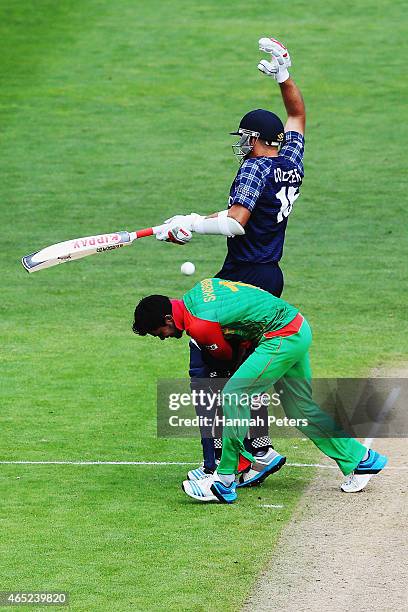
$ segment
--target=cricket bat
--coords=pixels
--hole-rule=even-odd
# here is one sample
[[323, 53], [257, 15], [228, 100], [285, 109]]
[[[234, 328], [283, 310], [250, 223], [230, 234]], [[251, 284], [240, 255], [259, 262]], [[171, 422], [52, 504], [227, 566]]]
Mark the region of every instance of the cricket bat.
[[22, 259], [22, 264], [26, 271], [30, 273], [95, 254], [118, 249], [125, 246], [129, 246], [137, 239], [154, 235], [160, 231], [163, 226], [157, 226], [132, 232], [122, 231], [73, 239], [49, 246], [25, 256]]

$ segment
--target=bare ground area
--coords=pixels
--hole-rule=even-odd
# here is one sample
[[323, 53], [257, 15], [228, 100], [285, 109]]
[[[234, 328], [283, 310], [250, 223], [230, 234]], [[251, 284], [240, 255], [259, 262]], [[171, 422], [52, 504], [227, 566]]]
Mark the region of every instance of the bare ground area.
[[[323, 611], [406, 612], [408, 608], [408, 447], [406, 438], [373, 440], [372, 447], [390, 457], [388, 467], [372, 478], [364, 491], [354, 494], [343, 494], [339, 488], [343, 475], [336, 469], [320, 469], [305, 494], [294, 518], [283, 531], [269, 566], [261, 575], [244, 607], [245, 612], [276, 610], [283, 612]], [[326, 460], [328, 468], [334, 464]]]

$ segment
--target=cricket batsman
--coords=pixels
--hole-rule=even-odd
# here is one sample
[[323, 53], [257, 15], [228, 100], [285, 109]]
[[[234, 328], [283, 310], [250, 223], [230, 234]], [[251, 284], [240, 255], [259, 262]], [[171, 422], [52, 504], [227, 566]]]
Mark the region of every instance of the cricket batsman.
[[[205, 347], [219, 360], [240, 359], [230, 342], [233, 338], [254, 343], [255, 349], [230, 378], [223, 390], [223, 413], [228, 424], [224, 428], [221, 460], [215, 472], [200, 480], [184, 480], [182, 487], [187, 495], [201, 502], [217, 501], [230, 504], [237, 499], [236, 488], [244, 484], [241, 478], [236, 483], [236, 476], [251, 469], [258, 462], [243, 444], [247, 429], [245, 422], [249, 422], [250, 406], [239, 398], [263, 394], [279, 380], [281, 404], [287, 416], [307, 424], [301, 429], [323, 453], [335, 461], [343, 474], [348, 477], [341, 487], [344, 492], [361, 492], [373, 475], [379, 473], [387, 463], [387, 458], [364, 446], [354, 438], [346, 437], [327, 413], [323, 412], [312, 399], [311, 384], [311, 372], [308, 352], [312, 337], [309, 325], [298, 309], [268, 292], [245, 283], [210, 277], [197, 284], [179, 300], [160, 295], [151, 295], [141, 300], [135, 309], [133, 327], [135, 333], [143, 336], [147, 334], [164, 340], [169, 337], [180, 338], [184, 331], [201, 346]], [[270, 474], [270, 466], [264, 466], [259, 474], [262, 480]]]
[[[303, 163], [305, 121], [306, 117], [305, 108], [301, 92], [289, 74], [288, 69], [291, 65], [291, 59], [287, 48], [274, 38], [260, 38], [259, 49], [269, 55], [269, 60], [262, 59], [257, 66], [260, 72], [278, 83], [287, 114], [285, 126], [278, 116], [268, 110], [260, 109], [251, 110], [241, 119], [238, 129], [230, 133], [239, 136], [238, 142], [233, 146], [233, 150], [240, 162], [240, 167], [230, 189], [228, 209], [207, 217], [196, 214], [174, 216], [166, 221], [167, 227], [155, 237], [181, 245], [189, 242], [193, 232], [204, 234], [220, 234], [227, 237], [227, 256], [221, 269], [215, 276], [234, 281], [240, 280], [260, 287], [278, 297], [282, 294], [284, 281], [279, 262], [282, 256], [288, 218], [299, 195], [304, 174]], [[211, 378], [213, 389], [217, 378], [226, 379], [232, 374], [231, 364], [214, 358], [204, 347], [192, 340], [190, 344], [190, 374], [193, 388], [200, 388], [204, 379]], [[267, 428], [254, 439], [244, 440], [249, 450], [257, 457], [258, 463], [276, 471], [283, 465], [286, 459], [272, 448]], [[198, 480], [215, 471], [217, 453], [211, 431], [201, 428], [204, 461], [203, 466], [190, 471], [187, 477]], [[249, 486], [257, 483], [257, 473], [246, 473], [244, 477]], [[200, 406], [197, 413], [208, 414], [206, 406]]]

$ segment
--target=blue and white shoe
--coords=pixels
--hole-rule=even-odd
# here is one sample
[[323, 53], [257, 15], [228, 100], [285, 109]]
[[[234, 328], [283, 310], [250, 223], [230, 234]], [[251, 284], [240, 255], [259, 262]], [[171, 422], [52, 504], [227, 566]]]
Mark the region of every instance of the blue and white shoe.
[[380, 454], [370, 448], [368, 457], [365, 461], [361, 461], [352, 473], [347, 478], [345, 482], [341, 486], [341, 491], [349, 493], [353, 493], [361, 491], [365, 488], [372, 476], [379, 473], [384, 468], [388, 461], [387, 457]]
[[271, 448], [266, 454], [261, 457], [255, 457], [256, 461], [244, 472], [239, 475], [238, 476], [237, 488], [250, 487], [261, 484], [268, 476], [278, 471], [286, 462], [286, 457], [281, 455]]
[[[203, 463], [199, 467], [192, 470], [188, 471], [187, 475], [187, 479], [196, 481], [201, 480], [208, 477], [208, 476], [213, 474], [215, 470], [211, 470], [205, 467]], [[219, 461], [216, 461], [216, 465], [218, 465]]]
[[233, 503], [237, 498], [235, 481], [229, 486], [224, 485], [222, 482], [216, 479], [216, 474], [215, 474], [199, 481], [189, 480], [185, 480], [182, 484], [182, 489], [187, 495], [200, 502], [210, 502]]

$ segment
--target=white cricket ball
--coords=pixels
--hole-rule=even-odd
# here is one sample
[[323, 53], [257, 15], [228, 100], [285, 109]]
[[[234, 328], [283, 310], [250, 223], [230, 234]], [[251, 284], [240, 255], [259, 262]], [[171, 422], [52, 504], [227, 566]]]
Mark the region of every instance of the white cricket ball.
[[191, 262], [185, 262], [180, 266], [181, 273], [188, 276], [194, 274], [195, 270], [195, 265]]

